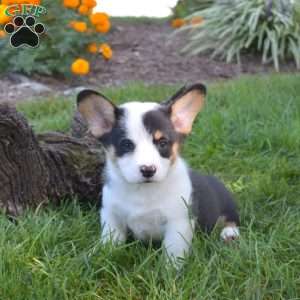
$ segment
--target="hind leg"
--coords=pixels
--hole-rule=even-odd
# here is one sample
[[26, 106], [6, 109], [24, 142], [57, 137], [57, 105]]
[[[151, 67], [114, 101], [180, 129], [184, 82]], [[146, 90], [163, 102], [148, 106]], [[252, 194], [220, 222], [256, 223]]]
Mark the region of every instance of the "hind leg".
[[222, 230], [220, 235], [222, 240], [223, 239], [225, 242], [229, 242], [238, 239], [240, 235], [238, 226], [237, 225], [235, 222], [229, 222], [225, 221], [224, 226], [224, 227]]

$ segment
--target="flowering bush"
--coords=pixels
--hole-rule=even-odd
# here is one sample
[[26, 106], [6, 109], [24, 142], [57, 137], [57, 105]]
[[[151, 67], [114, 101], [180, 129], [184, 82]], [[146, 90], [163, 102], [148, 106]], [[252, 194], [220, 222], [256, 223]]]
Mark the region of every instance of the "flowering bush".
[[216, 0], [179, 0], [174, 8], [172, 9], [173, 13], [173, 18], [176, 19], [181, 19], [186, 17], [186, 16], [191, 14], [195, 12], [195, 11], [199, 11], [207, 8], [211, 6], [215, 1]]
[[[104, 13], [91, 13], [96, 4], [96, 0], [4, 0], [0, 1], [0, 71], [16, 71], [28, 74], [36, 73], [49, 75], [60, 74], [67, 76], [72, 74], [85, 75], [89, 73], [90, 69], [90, 61], [100, 60], [98, 59], [108, 60], [112, 58], [112, 50], [105, 40], [105, 35], [110, 29], [111, 25], [108, 15]], [[30, 48], [26, 47], [16, 48], [11, 47], [9, 41], [9, 37], [3, 29], [5, 24], [12, 19], [3, 14], [8, 4], [42, 4], [47, 10], [47, 14], [38, 18], [38, 22], [44, 23], [46, 30], [42, 37], [38, 48]]]
[[172, 20], [171, 21], [171, 26], [176, 29], [183, 27], [181, 26], [190, 25], [197, 25], [201, 24], [204, 20], [205, 19], [201, 16], [195, 16], [195, 17], [188, 19], [177, 18]]
[[299, 2], [291, 0], [217, 0], [214, 5], [204, 10], [197, 12], [189, 16], [188, 20], [197, 16], [205, 19], [201, 24], [185, 26], [182, 30], [189, 30], [189, 41], [183, 51], [192, 54], [196, 54], [207, 51], [212, 53], [212, 57], [219, 56], [229, 62], [236, 58], [239, 62], [242, 51], [261, 53], [263, 63], [273, 62], [276, 70], [279, 70], [280, 62], [288, 58], [293, 58], [297, 67], [300, 68], [300, 13]]
[[173, 13], [171, 22], [171, 26], [176, 29], [177, 29], [185, 25], [193, 24], [193, 25], [202, 23], [203, 22], [203, 18], [201, 16], [197, 16], [188, 20], [184, 18], [196, 11], [200, 11], [209, 7], [213, 4], [215, 0], [179, 0], [174, 8], [172, 9]]
[[185, 20], [181, 18], [176, 18], [171, 21], [171, 26], [174, 28], [179, 28], [185, 25]]

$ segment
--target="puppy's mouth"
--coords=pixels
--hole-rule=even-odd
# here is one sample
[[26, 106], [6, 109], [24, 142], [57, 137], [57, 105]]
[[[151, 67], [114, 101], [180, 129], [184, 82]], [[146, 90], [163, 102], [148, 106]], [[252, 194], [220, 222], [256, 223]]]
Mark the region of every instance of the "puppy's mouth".
[[145, 179], [141, 182], [144, 183], [151, 183], [156, 182], [152, 179]]
[[143, 184], [155, 184], [160, 183], [165, 180], [163, 179], [161, 179], [153, 177], [154, 178], [145, 178], [141, 179], [140, 183]]

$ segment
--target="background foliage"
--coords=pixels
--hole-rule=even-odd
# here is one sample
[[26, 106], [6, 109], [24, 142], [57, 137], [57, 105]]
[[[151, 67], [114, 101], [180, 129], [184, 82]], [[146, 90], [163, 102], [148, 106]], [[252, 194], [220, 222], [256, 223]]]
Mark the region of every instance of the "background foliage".
[[297, 1], [285, 0], [218, 0], [209, 8], [195, 12], [189, 18], [200, 16], [205, 20], [200, 24], [185, 26], [181, 30], [189, 30], [189, 41], [183, 51], [192, 54], [196, 54], [208, 51], [212, 52], [212, 57], [219, 56], [229, 62], [235, 59], [240, 60], [240, 56], [242, 52], [253, 52], [261, 54], [263, 63], [272, 62], [278, 71], [280, 63], [286, 59], [292, 58], [299, 69], [300, 67], [300, 41], [299, 4]]
[[190, 14], [191, 14], [196, 11], [199, 11], [205, 9], [209, 7], [213, 4], [215, 0], [179, 0], [176, 5], [173, 9], [173, 14], [174, 18], [183, 18]]
[[[47, 15], [37, 18], [37, 22], [41, 22], [46, 26], [46, 31], [40, 39], [40, 44], [38, 48], [32, 48], [24, 47], [15, 49], [10, 46], [9, 41], [9, 36], [0, 39], [0, 72], [11, 71], [16, 71], [28, 74], [37, 73], [50, 75], [51, 74], [59, 74], [68, 75], [72, 72], [70, 68], [73, 61], [80, 57], [87, 59], [101, 59], [101, 55], [97, 56], [87, 51], [87, 48], [90, 43], [101, 43], [105, 40], [104, 35], [96, 31], [94, 27], [89, 20], [89, 16], [80, 14], [78, 10], [64, 7], [62, 0], [43, 0], [41, 4], [47, 9]], [[76, 31], [69, 23], [73, 21], [84, 22], [87, 24], [87, 29], [83, 32]]]
[[[268, 300], [299, 299], [300, 289], [300, 256], [299, 252], [300, 238], [300, 210], [299, 201], [300, 159], [299, 155], [300, 139], [300, 94], [299, 75], [254, 76], [210, 85], [207, 104], [195, 122], [192, 133], [186, 140], [183, 155], [190, 166], [202, 172], [219, 176], [235, 194], [241, 215], [241, 238], [237, 243], [226, 245], [220, 241], [218, 228], [209, 238], [200, 233], [194, 240], [191, 254], [180, 273], [175, 274], [166, 268], [160, 250], [137, 242], [129, 243], [115, 248], [101, 245], [98, 208], [80, 206], [74, 201], [69, 201], [69, 205], [27, 212], [14, 223], [0, 215], [0, 299], [25, 300], [30, 299], [123, 300], [149, 299], [154, 300], [184, 300], [188, 299], [215, 300], [235, 299], [246, 300]], [[52, 98], [48, 101], [22, 102], [19, 107], [37, 131], [68, 130], [75, 100]], [[103, 93], [118, 103], [139, 99], [158, 101], [169, 98], [179, 86], [154, 86], [135, 83], [128, 86], [105, 89]]]

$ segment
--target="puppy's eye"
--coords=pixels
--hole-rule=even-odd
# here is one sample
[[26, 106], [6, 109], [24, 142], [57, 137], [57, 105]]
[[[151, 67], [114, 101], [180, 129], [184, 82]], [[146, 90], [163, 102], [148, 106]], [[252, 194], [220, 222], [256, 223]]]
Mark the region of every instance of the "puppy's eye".
[[126, 152], [130, 152], [134, 150], [135, 146], [133, 142], [129, 139], [123, 139], [122, 141], [121, 139], [120, 146], [122, 149], [122, 151]]
[[168, 147], [169, 143], [169, 141], [165, 138], [160, 138], [157, 143], [158, 146], [162, 149], [164, 149]]

